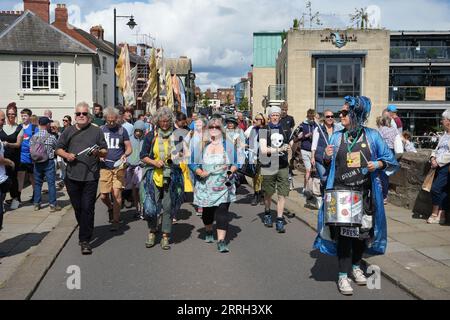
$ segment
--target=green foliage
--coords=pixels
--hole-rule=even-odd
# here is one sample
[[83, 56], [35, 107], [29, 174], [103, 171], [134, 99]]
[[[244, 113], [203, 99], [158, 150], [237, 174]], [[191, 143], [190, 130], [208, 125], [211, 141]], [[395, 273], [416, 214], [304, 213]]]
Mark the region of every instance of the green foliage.
[[243, 111], [249, 110], [249, 106], [248, 99], [247, 97], [244, 97], [238, 106], [238, 110]]

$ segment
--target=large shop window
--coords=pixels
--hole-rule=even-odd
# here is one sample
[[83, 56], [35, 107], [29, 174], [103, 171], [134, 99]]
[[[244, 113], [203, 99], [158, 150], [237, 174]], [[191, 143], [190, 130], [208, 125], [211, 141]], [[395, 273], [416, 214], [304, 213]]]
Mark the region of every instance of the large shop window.
[[59, 90], [60, 86], [59, 79], [59, 63], [55, 61], [22, 61], [21, 76], [21, 89], [29, 91], [46, 91]]
[[355, 58], [353, 59], [319, 59], [318, 64], [318, 76], [317, 91], [319, 99], [334, 98], [342, 98], [348, 95], [359, 95], [361, 88], [361, 58]]

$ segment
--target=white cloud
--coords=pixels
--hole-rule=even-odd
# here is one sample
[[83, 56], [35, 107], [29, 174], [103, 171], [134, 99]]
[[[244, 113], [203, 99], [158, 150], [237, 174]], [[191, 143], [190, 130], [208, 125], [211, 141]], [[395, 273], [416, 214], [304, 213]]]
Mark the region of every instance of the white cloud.
[[[259, 31], [281, 31], [290, 27], [294, 18], [299, 18], [305, 9], [305, 1], [279, 0], [160, 0], [128, 2], [112, 1], [105, 2], [78, 0], [66, 0], [69, 9], [71, 22], [87, 31], [94, 25], [101, 24], [105, 30], [105, 37], [109, 40], [113, 41], [113, 8], [117, 7], [117, 15], [134, 15], [137, 26], [132, 32], [126, 25], [127, 19], [117, 19], [117, 36], [118, 42], [126, 41], [130, 43], [136, 42], [135, 33], [149, 34], [156, 39], [154, 44], [164, 47], [166, 56], [175, 57], [186, 55], [192, 59], [194, 71], [198, 73], [196, 82], [204, 88], [210, 86], [223, 86], [228, 87], [239, 81], [240, 77], [246, 75], [252, 61], [252, 33]], [[440, 0], [320, 0], [312, 1], [312, 9], [321, 13], [321, 19], [325, 25], [336, 28], [350, 25], [349, 15], [357, 8], [377, 5], [381, 10], [381, 26], [392, 30], [450, 30], [450, 3]], [[78, 4], [81, 8], [81, 24], [79, 20]], [[98, 10], [101, 2], [104, 9]]]

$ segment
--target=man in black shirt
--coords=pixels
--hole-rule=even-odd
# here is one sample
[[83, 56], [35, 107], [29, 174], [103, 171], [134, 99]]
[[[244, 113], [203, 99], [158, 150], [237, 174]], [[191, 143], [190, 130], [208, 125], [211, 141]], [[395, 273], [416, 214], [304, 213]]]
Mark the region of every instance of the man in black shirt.
[[[66, 186], [79, 226], [79, 238], [82, 254], [91, 254], [92, 250], [89, 243], [93, 235], [94, 223], [95, 205], [100, 172], [99, 157], [106, 157], [108, 147], [101, 129], [96, 126], [91, 124], [91, 120], [89, 116], [89, 104], [82, 102], [76, 106], [75, 118], [76, 124], [65, 129], [58, 141], [56, 153], [67, 162], [67, 168], [65, 182]], [[91, 148], [96, 145], [98, 148]]]

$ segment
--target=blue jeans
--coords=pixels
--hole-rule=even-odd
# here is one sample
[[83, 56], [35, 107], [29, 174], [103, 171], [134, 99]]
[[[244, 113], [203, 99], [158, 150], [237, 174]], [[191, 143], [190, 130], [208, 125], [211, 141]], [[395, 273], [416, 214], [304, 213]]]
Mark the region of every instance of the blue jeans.
[[316, 162], [315, 162], [315, 166], [320, 179], [322, 185], [325, 185], [327, 179], [326, 170], [322, 163]]
[[37, 205], [41, 203], [41, 195], [42, 187], [44, 180], [44, 176], [47, 180], [48, 186], [48, 191], [49, 203], [52, 207], [56, 205], [56, 172], [55, 163], [52, 159], [42, 163], [34, 163], [34, 177], [35, 181], [34, 192], [34, 204]]
[[444, 166], [436, 169], [436, 170], [431, 190], [432, 201], [432, 205], [439, 206], [439, 210], [447, 210], [448, 205], [447, 201], [448, 197], [447, 187], [448, 183], [449, 169], [449, 164]]

